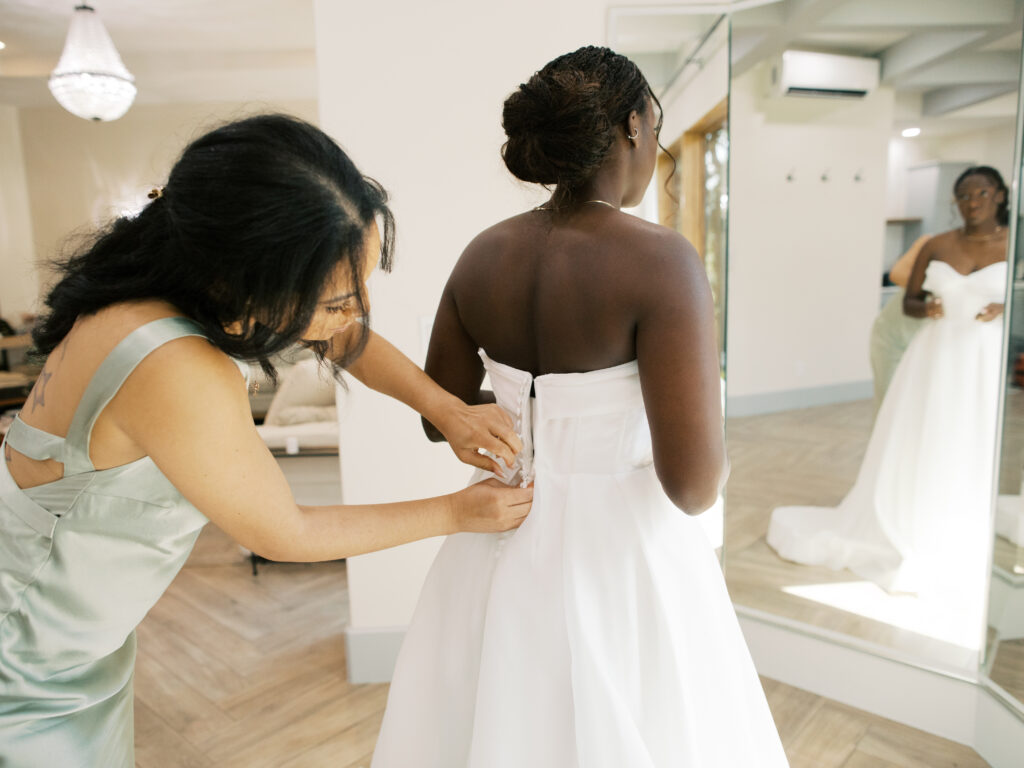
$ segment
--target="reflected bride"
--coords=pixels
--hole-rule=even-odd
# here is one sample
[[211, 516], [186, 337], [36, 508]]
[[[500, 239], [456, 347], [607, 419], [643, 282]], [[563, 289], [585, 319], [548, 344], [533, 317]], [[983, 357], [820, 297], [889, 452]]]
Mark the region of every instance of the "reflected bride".
[[995, 420], [998, 402], [1002, 327], [1001, 317], [1006, 281], [1007, 188], [996, 170], [985, 166], [967, 169], [953, 186], [965, 227], [933, 237], [917, 258], [903, 307], [907, 315], [928, 318], [900, 361], [881, 407], [856, 482], [837, 508], [784, 507], [774, 510], [766, 540], [785, 560], [850, 570], [892, 592], [916, 593], [922, 598], [937, 598], [966, 621], [980, 620], [984, 599]]

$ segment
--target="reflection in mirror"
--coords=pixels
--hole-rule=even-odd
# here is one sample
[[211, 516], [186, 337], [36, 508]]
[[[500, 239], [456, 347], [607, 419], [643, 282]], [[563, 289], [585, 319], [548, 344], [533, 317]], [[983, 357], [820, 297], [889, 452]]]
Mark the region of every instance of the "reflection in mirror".
[[736, 603], [850, 635], [930, 666], [975, 671], [982, 647], [1006, 273], [1008, 191], [1002, 179], [1012, 167], [1021, 37], [1021, 3], [932, 3], [921, 0], [788, 0], [735, 14], [732, 23], [728, 434], [733, 471], [728, 490], [726, 541], [727, 580]]
[[1014, 280], [1007, 309], [1008, 321], [1006, 388], [1004, 397], [1001, 448], [998, 472], [998, 485], [988, 621], [988, 642], [986, 648], [985, 671], [991, 684], [1016, 703], [1018, 710], [1024, 715], [1024, 278], [1024, 260], [1022, 256], [1020, 224], [1021, 211], [1018, 203], [1015, 239]]

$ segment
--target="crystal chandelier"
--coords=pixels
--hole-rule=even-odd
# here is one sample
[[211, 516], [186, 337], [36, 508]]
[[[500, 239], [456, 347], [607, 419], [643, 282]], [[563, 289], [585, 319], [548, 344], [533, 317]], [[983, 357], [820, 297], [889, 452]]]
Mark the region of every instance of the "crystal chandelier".
[[133, 77], [125, 67], [98, 15], [92, 7], [83, 4], [76, 6], [62, 54], [57, 66], [49, 78], [49, 89], [59, 104], [73, 114], [85, 119], [97, 121], [116, 120], [125, 114], [133, 102], [137, 91]]

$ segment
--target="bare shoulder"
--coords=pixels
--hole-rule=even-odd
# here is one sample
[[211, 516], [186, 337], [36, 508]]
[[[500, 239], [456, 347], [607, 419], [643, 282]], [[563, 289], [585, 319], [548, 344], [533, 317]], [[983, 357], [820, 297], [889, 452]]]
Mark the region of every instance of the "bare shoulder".
[[658, 296], [686, 294], [707, 287], [707, 278], [703, 265], [695, 247], [681, 234], [670, 228], [652, 223], [635, 217], [622, 217], [630, 219], [621, 223], [625, 244], [634, 267], [633, 273], [645, 294]]
[[695, 247], [680, 233], [668, 227], [650, 222], [633, 216], [626, 216], [621, 223], [625, 234], [635, 244], [637, 253], [643, 257], [656, 262], [693, 262], [698, 256]]
[[485, 258], [489, 255], [503, 252], [521, 242], [523, 237], [536, 230], [539, 224], [539, 217], [533, 212], [525, 212], [499, 222], [488, 227], [475, 236], [467, 245], [460, 260], [474, 261], [480, 258]]
[[186, 399], [197, 403], [206, 402], [248, 401], [244, 378], [236, 363], [202, 336], [185, 336], [166, 342], [144, 358], [127, 381], [125, 389], [166, 401]]
[[952, 230], [937, 234], [931, 237], [923, 244], [921, 253], [924, 255], [933, 255], [949, 248], [956, 246], [959, 241], [958, 230]]
[[[127, 379], [112, 404], [115, 413], [124, 406], [136, 413], [138, 408], [159, 408], [190, 403], [202, 408], [204, 403], [222, 407], [228, 403], [239, 404], [248, 402], [243, 376], [235, 362], [202, 336], [189, 335], [173, 339], [164, 343], [145, 356]], [[152, 320], [175, 315], [154, 307], [125, 308], [119, 317], [109, 319], [116, 324], [124, 323], [130, 331]]]

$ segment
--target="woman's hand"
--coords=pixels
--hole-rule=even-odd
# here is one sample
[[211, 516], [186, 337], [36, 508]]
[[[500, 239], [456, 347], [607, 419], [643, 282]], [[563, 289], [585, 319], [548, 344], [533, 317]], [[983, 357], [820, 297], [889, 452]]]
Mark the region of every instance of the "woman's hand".
[[523, 488], [505, 486], [493, 478], [470, 486], [450, 496], [453, 529], [457, 531], [478, 532], [500, 532], [516, 528], [521, 524], [531, 509], [533, 498], [533, 487]]
[[510, 467], [514, 464], [516, 454], [522, 450], [522, 442], [515, 432], [512, 419], [504, 409], [495, 404], [470, 406], [455, 398], [451, 398], [451, 403], [431, 421], [443, 435], [459, 459], [465, 463], [501, 475], [502, 469], [497, 461], [479, 452], [478, 449], [483, 449], [500, 458]]
[[944, 310], [941, 297], [935, 296], [929, 296], [925, 303], [925, 316], [928, 318], [936, 319], [944, 317]]
[[1003, 314], [1004, 308], [1004, 303], [989, 303], [976, 317], [976, 319], [982, 322], [990, 322]]

